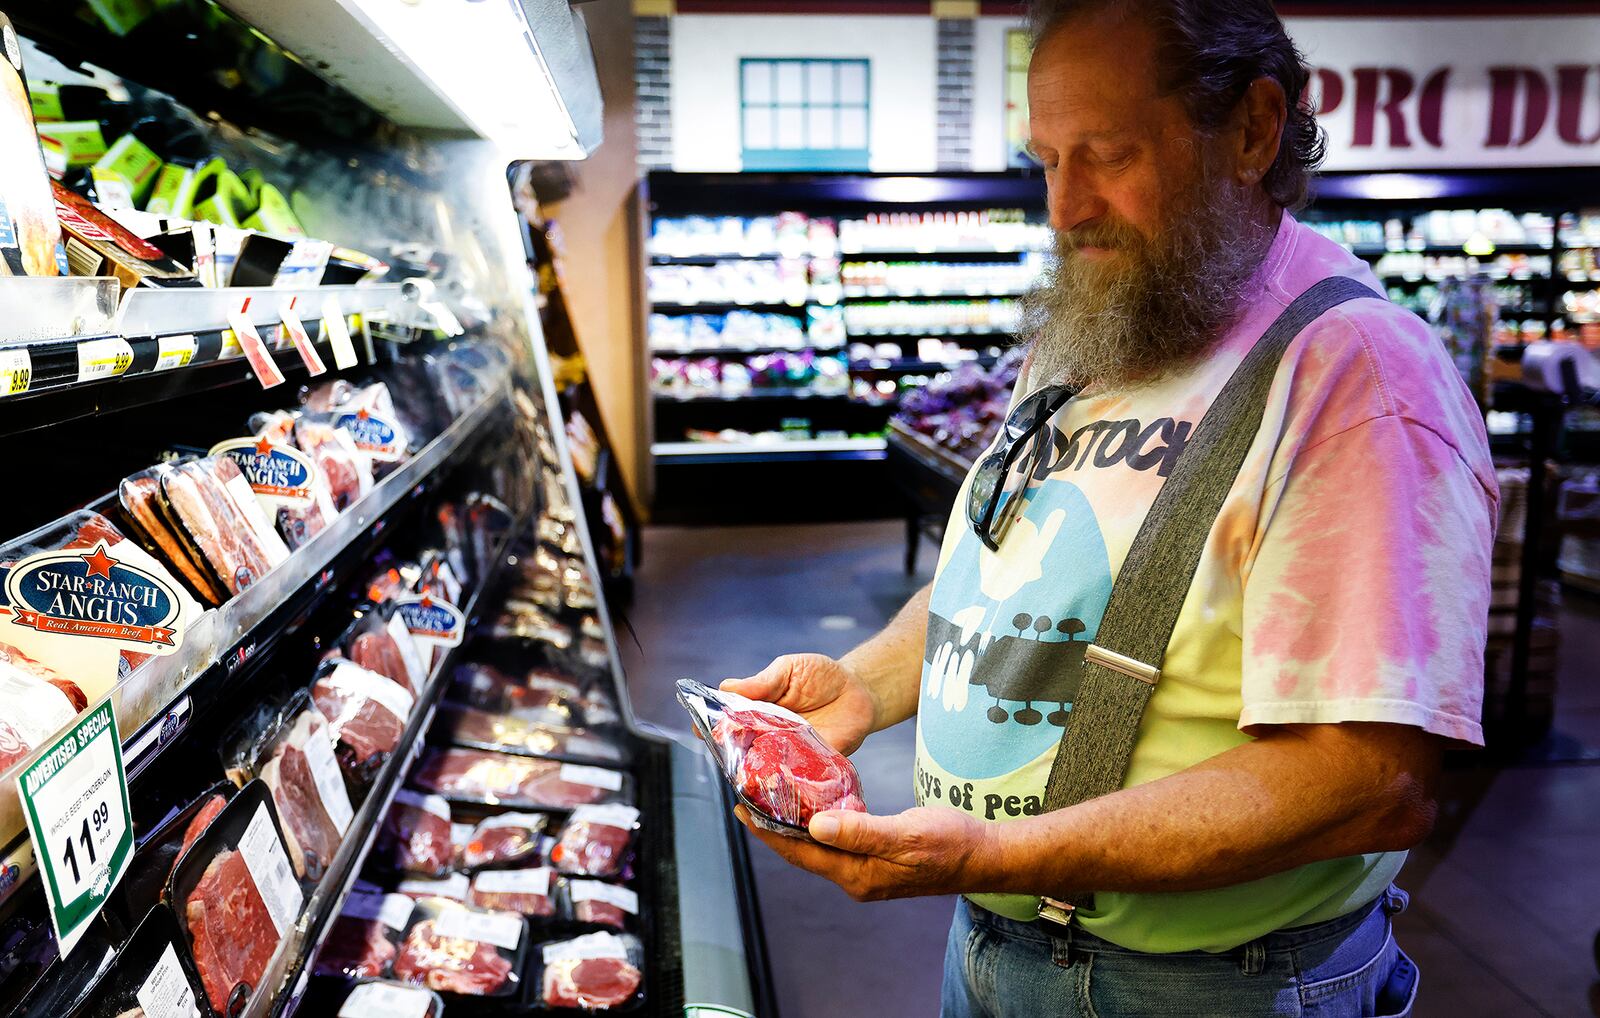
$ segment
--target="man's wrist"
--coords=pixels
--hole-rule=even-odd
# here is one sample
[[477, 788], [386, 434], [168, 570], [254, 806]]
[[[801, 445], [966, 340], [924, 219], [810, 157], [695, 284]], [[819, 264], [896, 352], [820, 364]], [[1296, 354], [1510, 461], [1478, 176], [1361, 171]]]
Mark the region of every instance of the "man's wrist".
[[852, 660], [856, 655], [856, 651], [852, 651], [837, 659], [836, 663], [847, 672], [866, 693], [870, 705], [869, 734], [874, 733], [885, 727], [885, 706], [881, 695], [858, 662]]

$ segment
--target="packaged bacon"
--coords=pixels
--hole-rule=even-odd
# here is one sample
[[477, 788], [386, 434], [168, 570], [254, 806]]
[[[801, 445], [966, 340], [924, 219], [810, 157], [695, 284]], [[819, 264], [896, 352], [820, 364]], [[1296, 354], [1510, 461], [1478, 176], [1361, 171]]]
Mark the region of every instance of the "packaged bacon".
[[526, 921], [520, 914], [477, 909], [443, 898], [419, 899], [393, 965], [394, 977], [441, 993], [467, 997], [510, 997], [518, 994], [528, 941]]
[[318, 975], [333, 975], [354, 978], [371, 978], [387, 974], [396, 955], [399, 937], [408, 926], [414, 901], [401, 893], [386, 894], [353, 890], [346, 899], [341, 913], [333, 922], [323, 940], [313, 964], [313, 972]]
[[611, 927], [619, 931], [632, 929], [636, 924], [639, 911], [639, 901], [637, 892], [620, 885], [594, 879], [568, 879], [565, 883], [566, 909], [574, 920], [581, 923]]
[[189, 535], [164, 493], [162, 479], [175, 469], [170, 465], [160, 464], [124, 479], [119, 486], [118, 499], [128, 531], [147, 551], [166, 564], [200, 602], [210, 606], [220, 605], [228, 599], [229, 593], [212, 571], [199, 547]]
[[557, 895], [559, 880], [547, 865], [529, 868], [486, 870], [472, 877], [468, 903], [474, 907], [513, 912], [536, 918], [549, 918], [557, 915]]
[[689, 713], [693, 724], [737, 796], [759, 827], [779, 834], [809, 840], [807, 828], [812, 815], [829, 809], [866, 811], [859, 777], [850, 761], [827, 744], [802, 717], [780, 706], [713, 689], [688, 679], [677, 682], [677, 698]]
[[642, 999], [644, 954], [642, 945], [635, 936], [598, 932], [570, 939], [542, 944], [538, 949], [542, 965], [539, 1002], [545, 1009], [572, 1008], [591, 1012], [618, 1009], [635, 1004]]
[[374, 862], [381, 867], [396, 871], [437, 877], [449, 873], [454, 855], [451, 834], [451, 811], [448, 803], [441, 796], [421, 794], [402, 788], [397, 793], [378, 835], [372, 853]]
[[446, 702], [440, 706], [433, 731], [454, 745], [578, 762], [614, 765], [626, 762], [627, 755], [621, 743], [580, 728], [566, 728], [529, 721], [515, 715], [493, 713], [469, 706]]
[[621, 873], [627, 861], [634, 832], [638, 825], [639, 811], [633, 807], [621, 804], [579, 805], [571, 813], [550, 853], [550, 860], [562, 873], [598, 877], [614, 877]]
[[399, 743], [415, 700], [410, 691], [386, 676], [370, 670], [342, 657], [324, 659], [318, 667], [311, 688], [313, 703], [328, 723], [341, 769], [345, 775], [359, 785], [368, 785]]
[[621, 772], [605, 768], [470, 749], [429, 749], [411, 779], [420, 788], [454, 801], [539, 810], [569, 810], [578, 805], [614, 802], [633, 802], [630, 778]]
[[510, 812], [490, 816], [480, 820], [456, 846], [456, 867], [469, 873], [490, 868], [520, 865], [543, 856], [546, 838], [543, 833], [550, 825], [548, 816], [540, 813]]

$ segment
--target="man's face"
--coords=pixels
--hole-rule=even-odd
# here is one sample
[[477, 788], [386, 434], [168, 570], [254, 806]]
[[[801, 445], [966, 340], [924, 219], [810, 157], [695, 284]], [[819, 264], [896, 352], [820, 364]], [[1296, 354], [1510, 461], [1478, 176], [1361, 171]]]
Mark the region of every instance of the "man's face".
[[1158, 94], [1154, 37], [1141, 18], [1112, 11], [1075, 17], [1048, 34], [1035, 52], [1029, 71], [1031, 148], [1045, 168], [1051, 225], [1056, 232], [1056, 266], [1025, 303], [1027, 325], [1034, 336], [1036, 377], [1115, 387], [1157, 379], [1202, 353], [1238, 307], [1244, 287], [1263, 250], [1261, 222], [1250, 191], [1235, 182], [1225, 147], [1195, 128], [1179, 96]]

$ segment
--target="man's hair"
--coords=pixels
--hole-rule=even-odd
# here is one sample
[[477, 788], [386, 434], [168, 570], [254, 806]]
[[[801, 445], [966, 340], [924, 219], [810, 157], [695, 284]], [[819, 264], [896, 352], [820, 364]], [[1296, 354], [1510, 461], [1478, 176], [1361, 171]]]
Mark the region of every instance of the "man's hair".
[[1264, 77], [1277, 81], [1284, 91], [1288, 115], [1277, 156], [1262, 181], [1267, 193], [1277, 204], [1295, 210], [1306, 201], [1308, 178], [1325, 156], [1325, 137], [1310, 108], [1306, 90], [1310, 73], [1269, 0], [1100, 0], [1030, 0], [1029, 20], [1035, 45], [1063, 22], [1078, 15], [1113, 8], [1131, 9], [1155, 30], [1159, 93], [1180, 96], [1197, 130], [1211, 132], [1224, 125], [1253, 81]]

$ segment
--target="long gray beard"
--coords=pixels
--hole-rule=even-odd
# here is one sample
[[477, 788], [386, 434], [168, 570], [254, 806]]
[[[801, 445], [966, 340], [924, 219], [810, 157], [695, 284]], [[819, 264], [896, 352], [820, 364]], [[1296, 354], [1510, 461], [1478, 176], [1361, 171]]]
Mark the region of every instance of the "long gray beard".
[[1022, 299], [1022, 337], [1032, 337], [1033, 361], [1029, 376], [1037, 383], [1054, 381], [1106, 390], [1128, 390], [1159, 381], [1197, 361], [1238, 316], [1254, 289], [1254, 277], [1272, 237], [1253, 212], [1248, 192], [1228, 182], [1202, 179], [1159, 234], [1150, 240], [1125, 227], [1111, 232], [1131, 255], [1108, 267], [1085, 261], [1065, 235], [1057, 234], [1054, 262], [1034, 289]]

